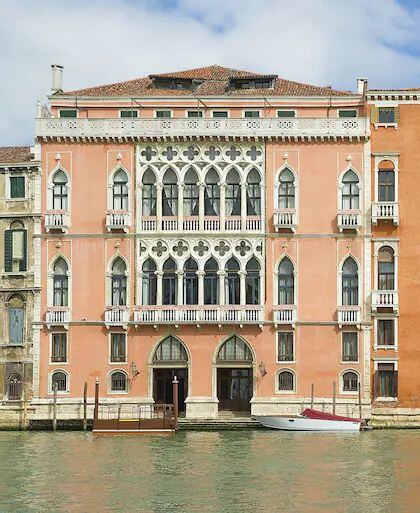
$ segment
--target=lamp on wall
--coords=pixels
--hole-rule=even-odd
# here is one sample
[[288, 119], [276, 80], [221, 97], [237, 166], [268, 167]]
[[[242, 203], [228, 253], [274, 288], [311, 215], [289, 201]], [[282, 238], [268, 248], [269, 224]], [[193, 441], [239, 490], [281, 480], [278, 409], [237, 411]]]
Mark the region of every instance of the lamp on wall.
[[259, 369], [261, 377], [264, 377], [267, 373], [266, 367], [264, 363], [264, 362], [260, 361], [262, 362], [259, 365]]
[[130, 365], [130, 370], [133, 378], [137, 376], [139, 373], [139, 372], [136, 365], [134, 361], [132, 361]]

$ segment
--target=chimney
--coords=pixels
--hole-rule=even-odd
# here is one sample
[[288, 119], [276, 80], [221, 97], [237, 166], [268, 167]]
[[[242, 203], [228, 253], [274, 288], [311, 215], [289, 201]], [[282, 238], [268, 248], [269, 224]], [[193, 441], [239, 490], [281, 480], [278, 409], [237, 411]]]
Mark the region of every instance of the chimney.
[[54, 94], [58, 92], [62, 92], [62, 78], [63, 66], [57, 65], [51, 65], [52, 73], [52, 89], [51, 87], [52, 94]]
[[358, 79], [357, 80], [357, 94], [363, 95], [365, 92], [365, 87], [367, 90], [367, 79], [365, 78], [360, 78]]

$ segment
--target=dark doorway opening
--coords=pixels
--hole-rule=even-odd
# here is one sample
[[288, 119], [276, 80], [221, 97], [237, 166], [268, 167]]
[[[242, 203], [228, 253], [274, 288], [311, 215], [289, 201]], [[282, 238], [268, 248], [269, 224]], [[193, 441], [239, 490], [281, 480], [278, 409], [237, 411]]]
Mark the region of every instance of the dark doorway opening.
[[185, 400], [188, 394], [188, 369], [182, 368], [175, 369], [155, 368], [153, 371], [153, 396], [156, 404], [173, 404], [173, 386], [172, 382], [175, 375], [179, 381], [178, 390], [178, 395], [179, 413], [185, 413]]
[[217, 385], [219, 404], [219, 410], [242, 411], [250, 412], [250, 403], [253, 393], [253, 388], [252, 384], [253, 376], [253, 372], [251, 368], [244, 368], [240, 369], [236, 368], [217, 368]]

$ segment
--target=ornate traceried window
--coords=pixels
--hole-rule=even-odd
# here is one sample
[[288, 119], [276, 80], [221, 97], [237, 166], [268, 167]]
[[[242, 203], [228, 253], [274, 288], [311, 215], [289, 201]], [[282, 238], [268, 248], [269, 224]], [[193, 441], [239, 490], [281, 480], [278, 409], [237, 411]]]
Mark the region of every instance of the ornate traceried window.
[[260, 175], [256, 169], [252, 169], [248, 175], [247, 182], [247, 216], [254, 216], [261, 215], [261, 179]]
[[260, 264], [256, 258], [251, 258], [248, 262], [246, 266], [246, 304], [251, 305], [255, 305], [259, 304], [260, 300]]
[[59, 169], [55, 173], [53, 177], [52, 201], [54, 210], [64, 210], [64, 211], [68, 209], [68, 179], [66, 175], [63, 170]]
[[166, 362], [179, 362], [186, 363], [188, 360], [187, 352], [184, 346], [177, 338], [172, 336], [168, 336], [160, 343], [156, 349], [153, 359], [153, 363]]
[[350, 169], [344, 175], [342, 179], [342, 210], [355, 210], [359, 209], [359, 179], [357, 175], [354, 171]]
[[198, 277], [197, 273], [198, 269], [198, 266], [196, 262], [193, 258], [189, 258], [185, 263], [184, 268], [184, 304], [189, 305], [194, 305], [198, 304]]
[[162, 305], [176, 305], [177, 284], [176, 265], [175, 261], [171, 257], [165, 261], [163, 265], [162, 288]]
[[279, 176], [278, 199], [278, 209], [291, 209], [295, 208], [295, 187], [294, 183], [295, 179], [293, 173], [288, 168], [284, 168], [281, 172]]
[[205, 273], [204, 278], [204, 304], [218, 305], [219, 301], [219, 278], [218, 273], [219, 269], [217, 261], [213, 258], [210, 258], [206, 263], [204, 269]]
[[175, 173], [172, 169], [168, 169], [165, 173], [163, 179], [162, 204], [162, 210], [163, 216], [176, 216], [178, 213], [178, 191], [177, 178]]
[[112, 267], [111, 287], [112, 297], [112, 306], [123, 306], [127, 304], [127, 286], [126, 265], [124, 261], [121, 257], [117, 257], [114, 261]]
[[391, 247], [382, 247], [378, 253], [378, 290], [394, 290], [395, 286], [395, 271], [394, 252]]
[[348, 371], [343, 374], [343, 391], [348, 392], [356, 392], [358, 391], [359, 381], [357, 373], [352, 371]]
[[53, 306], [57, 306], [61, 307], [68, 306], [68, 266], [64, 259], [60, 257], [56, 261], [54, 265], [53, 276]]
[[294, 267], [291, 261], [288, 257], [282, 259], [279, 265], [278, 274], [278, 304], [283, 305], [294, 304], [295, 300], [294, 287]]
[[218, 184], [219, 182], [219, 176], [214, 168], [211, 168], [207, 173], [205, 179], [204, 209], [204, 215], [209, 216], [214, 216], [219, 215], [220, 211], [220, 188]]
[[342, 272], [342, 306], [354, 305], [359, 305], [358, 290], [358, 268], [357, 264], [352, 257], [348, 257], [345, 261], [343, 265]]
[[112, 192], [113, 196], [113, 210], [128, 210], [128, 178], [126, 172], [121, 169], [114, 174], [113, 181], [113, 188]]
[[227, 304], [231, 305], [240, 304], [240, 277], [239, 273], [240, 267], [238, 261], [234, 258], [232, 258], [227, 261], [225, 269], [226, 273], [225, 283], [226, 285], [226, 294], [225, 298]]
[[150, 257], [143, 263], [142, 270], [142, 305], [156, 305], [157, 295], [157, 279], [156, 272], [157, 268], [155, 263]]
[[218, 362], [234, 361], [251, 362], [253, 361], [252, 353], [248, 345], [244, 340], [234, 335], [227, 340], [226, 340], [219, 350], [217, 357]]
[[183, 200], [184, 216], [198, 216], [199, 212], [199, 194], [198, 179], [197, 174], [194, 169], [190, 168], [187, 172], [185, 177], [184, 184]]
[[142, 180], [142, 185], [143, 189], [142, 194], [142, 214], [145, 216], [156, 216], [156, 199], [157, 195], [156, 190], [156, 184], [155, 186], [156, 178], [154, 173], [149, 167], [144, 174]]
[[237, 171], [231, 168], [227, 176], [227, 182], [225, 195], [226, 213], [227, 216], [237, 216], [241, 215], [241, 190], [240, 179], [239, 175]]

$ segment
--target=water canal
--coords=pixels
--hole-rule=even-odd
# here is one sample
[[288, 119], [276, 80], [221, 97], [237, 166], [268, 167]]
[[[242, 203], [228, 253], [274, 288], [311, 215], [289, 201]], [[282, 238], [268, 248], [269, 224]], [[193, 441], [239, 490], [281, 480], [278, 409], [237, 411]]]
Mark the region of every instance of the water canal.
[[153, 436], [97, 437], [77, 432], [0, 432], [0, 513], [6, 513], [135, 513], [231, 513], [266, 512], [319, 513], [415, 513], [420, 511], [420, 431], [377, 431], [359, 434], [287, 433], [260, 430], [228, 432], [185, 432], [166, 438]]

